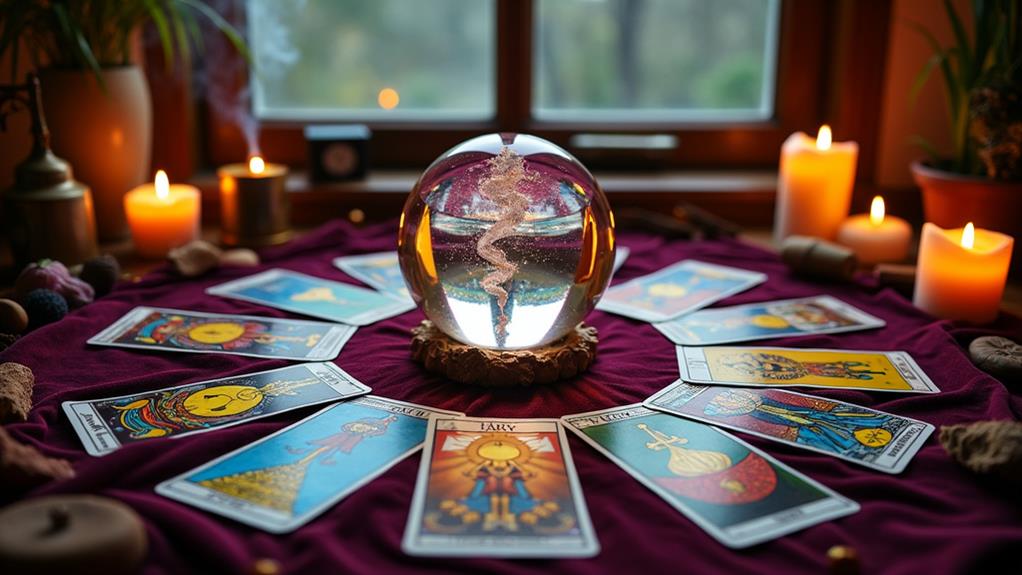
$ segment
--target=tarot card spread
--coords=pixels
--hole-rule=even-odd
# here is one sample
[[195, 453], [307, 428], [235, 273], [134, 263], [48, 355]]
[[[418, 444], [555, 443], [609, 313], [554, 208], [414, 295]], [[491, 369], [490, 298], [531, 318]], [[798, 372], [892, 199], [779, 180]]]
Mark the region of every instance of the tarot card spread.
[[323, 279], [283, 269], [273, 269], [264, 272], [215, 286], [206, 290], [208, 294], [257, 303], [284, 310], [338, 322], [362, 326], [406, 312], [416, 307], [410, 299], [400, 299], [353, 285]]
[[859, 506], [731, 435], [707, 425], [651, 410], [638, 404], [567, 416], [561, 419], [568, 428], [662, 498], [724, 545], [735, 548], [748, 547], [829, 520], [856, 512]]
[[111, 452], [124, 445], [159, 437], [179, 437], [234, 425], [307, 406], [339, 400], [368, 393], [371, 389], [331, 363], [307, 363], [266, 371], [177, 386], [141, 393], [94, 400], [63, 402], [63, 408], [88, 453], [97, 456]]
[[816, 296], [807, 298], [793, 299], [701, 310], [667, 322], [652, 324], [673, 342], [680, 345], [712, 345], [778, 337], [825, 334], [871, 329], [884, 326], [885, 322], [830, 296]]
[[272, 533], [285, 533], [298, 528], [421, 447], [431, 417], [455, 417], [461, 414], [375, 396], [366, 396], [331, 406], [278, 432], [158, 485], [155, 490], [162, 495]]
[[851, 404], [778, 389], [757, 389], [694, 385], [679, 380], [646, 400], [644, 406], [713, 425], [741, 431], [790, 445], [830, 455], [886, 473], [901, 473], [935, 428], [930, 424]]
[[601, 310], [649, 322], [663, 322], [711, 304], [763, 282], [766, 274], [691, 260], [685, 260], [648, 275], [630, 280], [607, 290], [597, 307]]
[[135, 308], [88, 341], [89, 344], [131, 348], [200, 353], [223, 353], [256, 357], [305, 361], [324, 361], [334, 359], [356, 330], [353, 326], [310, 321], [187, 311], [143, 306]]
[[539, 557], [587, 557], [595, 555], [599, 550], [563, 431], [556, 420], [530, 419], [513, 420], [474, 418], [454, 419], [441, 418], [431, 421], [402, 548], [411, 555], [442, 556]]
[[714, 385], [739, 385], [775, 387], [795, 386], [919, 393], [936, 393], [940, 391], [906, 352], [892, 352], [760, 347], [679, 347], [677, 353], [681, 380], [691, 383]]

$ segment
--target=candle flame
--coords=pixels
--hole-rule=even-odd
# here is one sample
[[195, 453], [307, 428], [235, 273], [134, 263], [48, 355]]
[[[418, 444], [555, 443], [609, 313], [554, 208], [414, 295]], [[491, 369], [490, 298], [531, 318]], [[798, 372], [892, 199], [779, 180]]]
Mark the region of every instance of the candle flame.
[[870, 211], [870, 221], [873, 226], [878, 226], [883, 223], [885, 216], [885, 203], [882, 197], [878, 195], [873, 198]]
[[975, 231], [974, 226], [972, 222], [968, 222], [964, 228], [962, 233], [961, 242], [962, 247], [967, 249], [971, 249], [974, 247], [975, 237]]
[[168, 198], [169, 194], [169, 180], [166, 172], [161, 169], [156, 173], [154, 186], [156, 195], [159, 199], [164, 200]]
[[264, 173], [265, 168], [265, 163], [263, 159], [257, 155], [253, 155], [249, 160], [248, 166], [251, 173], [256, 175]]
[[824, 151], [830, 149], [832, 142], [832, 134], [830, 126], [825, 124], [820, 127], [816, 141], [816, 146], [818, 150]]

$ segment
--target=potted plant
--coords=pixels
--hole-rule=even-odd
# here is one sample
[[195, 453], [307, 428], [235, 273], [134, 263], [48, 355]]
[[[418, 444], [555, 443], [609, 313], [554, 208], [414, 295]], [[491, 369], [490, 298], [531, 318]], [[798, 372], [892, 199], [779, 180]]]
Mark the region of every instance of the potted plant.
[[127, 228], [122, 204], [124, 193], [149, 178], [152, 136], [152, 114], [149, 90], [143, 71], [136, 63], [141, 27], [152, 24], [158, 35], [168, 68], [178, 57], [187, 69], [192, 45], [201, 46], [200, 17], [222, 32], [238, 50], [247, 55], [243, 40], [233, 26], [201, 0], [0, 0], [0, 55], [10, 54], [13, 83], [20, 80], [18, 68], [19, 49], [26, 50], [40, 77], [44, 105], [54, 151], [73, 165], [77, 178], [92, 187], [99, 237], [106, 240], [126, 237]]
[[954, 35], [954, 43], [943, 48], [930, 32], [916, 26], [935, 52], [917, 78], [913, 91], [914, 96], [934, 70], [939, 70], [944, 85], [950, 123], [953, 149], [950, 157], [937, 155], [931, 145], [918, 141], [930, 155], [929, 161], [912, 163], [914, 181], [922, 188], [925, 219], [943, 227], [961, 227], [970, 220], [979, 226], [1004, 232], [1019, 238], [1022, 228], [1022, 7], [1017, 0], [974, 0], [971, 9], [971, 34], [967, 30], [966, 23], [949, 0], [945, 0], [944, 7]]

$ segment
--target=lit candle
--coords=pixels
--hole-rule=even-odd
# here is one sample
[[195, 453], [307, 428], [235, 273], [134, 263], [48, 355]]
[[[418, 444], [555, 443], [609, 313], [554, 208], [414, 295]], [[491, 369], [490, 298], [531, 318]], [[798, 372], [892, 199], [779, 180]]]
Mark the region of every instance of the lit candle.
[[903, 261], [907, 255], [912, 234], [910, 226], [905, 220], [885, 214], [885, 205], [882, 197], [876, 196], [873, 200], [869, 214], [861, 214], [850, 217], [839, 228], [837, 241], [853, 250], [861, 264], [872, 264]]
[[239, 163], [225, 165], [218, 170], [221, 198], [221, 239], [226, 245], [255, 247], [279, 244], [289, 240], [293, 233], [290, 227], [290, 209], [286, 191], [287, 167], [280, 164], [267, 163], [260, 155], [253, 155], [246, 164]]
[[199, 238], [201, 206], [200, 193], [196, 187], [183, 184], [170, 184], [165, 171], [159, 170], [156, 175], [154, 183], [141, 185], [128, 192], [124, 198], [124, 207], [136, 252], [143, 257], [162, 258], [172, 249]]
[[1004, 234], [975, 228], [970, 221], [964, 228], [944, 230], [931, 223], [924, 224], [921, 236], [913, 303], [921, 309], [941, 318], [964, 320], [975, 323], [987, 323], [994, 320], [997, 316], [1007, 277], [1013, 244], [1013, 238]]
[[802, 132], [792, 134], [782, 146], [776, 204], [774, 231], [774, 239], [778, 244], [789, 235], [804, 235], [833, 240], [842, 221], [847, 217], [855, 175], [858, 147], [855, 142], [833, 142], [830, 127], [824, 124], [820, 129], [816, 140]]

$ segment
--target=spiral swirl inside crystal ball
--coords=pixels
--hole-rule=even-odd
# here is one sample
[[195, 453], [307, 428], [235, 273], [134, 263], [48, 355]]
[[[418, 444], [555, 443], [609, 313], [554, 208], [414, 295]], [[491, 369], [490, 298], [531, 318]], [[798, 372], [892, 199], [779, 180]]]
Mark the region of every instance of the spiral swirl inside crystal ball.
[[615, 247], [613, 216], [605, 196], [590, 172], [569, 153], [549, 141], [527, 134], [486, 134], [461, 143], [435, 160], [419, 179], [404, 206], [400, 222], [398, 248], [401, 270], [414, 301], [442, 332], [459, 341], [477, 347], [501, 350], [527, 349], [542, 346], [564, 337], [596, 306], [611, 277]]

